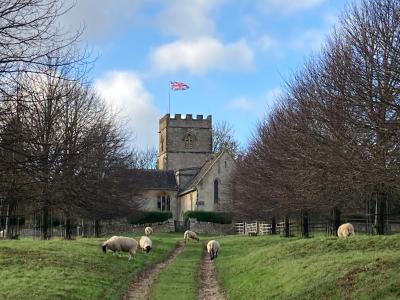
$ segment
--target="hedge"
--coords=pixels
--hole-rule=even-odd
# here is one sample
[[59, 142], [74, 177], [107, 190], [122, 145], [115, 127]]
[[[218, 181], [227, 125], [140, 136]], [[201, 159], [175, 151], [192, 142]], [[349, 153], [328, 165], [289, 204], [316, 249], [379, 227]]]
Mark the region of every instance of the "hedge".
[[154, 223], [163, 222], [171, 218], [172, 218], [172, 212], [171, 212], [170, 212], [150, 211], [152, 212], [143, 212], [140, 217], [131, 218], [129, 219], [129, 223], [134, 224], [139, 224]]
[[189, 218], [193, 218], [197, 219], [197, 221], [205, 222], [209, 222], [223, 224], [228, 224], [232, 223], [232, 216], [230, 213], [222, 212], [199, 211], [198, 211], [188, 211], [184, 213], [184, 217], [185, 221], [189, 219]]

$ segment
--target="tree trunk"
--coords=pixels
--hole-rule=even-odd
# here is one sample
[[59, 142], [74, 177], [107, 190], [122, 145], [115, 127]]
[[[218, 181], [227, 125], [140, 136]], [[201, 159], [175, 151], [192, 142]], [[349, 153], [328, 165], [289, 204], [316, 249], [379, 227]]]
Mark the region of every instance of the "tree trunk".
[[271, 234], [276, 234], [276, 221], [275, 217], [272, 217], [271, 220]]
[[378, 194], [380, 195], [376, 197], [375, 202], [375, 218], [374, 222], [375, 234], [381, 235], [385, 234], [385, 204], [386, 204], [384, 200], [383, 199], [383, 194]]
[[70, 240], [72, 239], [72, 225], [71, 218], [69, 213], [67, 213], [65, 217], [65, 239]]
[[302, 209], [301, 214], [301, 225], [302, 237], [305, 238], [309, 238], [310, 236], [309, 220], [309, 216], [307, 211], [303, 211]]
[[100, 230], [100, 224], [99, 220], [95, 220], [95, 237], [99, 237], [101, 231]]
[[48, 232], [48, 222], [49, 220], [48, 209], [46, 206], [42, 211], [42, 238], [43, 240], [47, 240], [49, 239]]
[[285, 216], [284, 219], [284, 237], [290, 237], [290, 220], [288, 216]]
[[11, 205], [7, 204], [6, 216], [5, 221], [5, 234], [6, 232], [5, 237], [8, 238], [9, 238], [10, 234], [9, 222], [10, 216], [10, 206]]
[[337, 235], [338, 228], [340, 227], [341, 223], [341, 214], [340, 210], [336, 207], [335, 206], [332, 210], [332, 228], [333, 232], [332, 233], [333, 235]]

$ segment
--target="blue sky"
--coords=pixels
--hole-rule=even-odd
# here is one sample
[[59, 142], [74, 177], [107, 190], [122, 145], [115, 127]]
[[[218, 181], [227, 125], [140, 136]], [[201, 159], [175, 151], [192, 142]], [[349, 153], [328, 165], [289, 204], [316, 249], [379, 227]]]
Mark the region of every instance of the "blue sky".
[[85, 31], [80, 40], [98, 57], [89, 75], [96, 89], [120, 115], [135, 137], [135, 143], [139, 148], [156, 147], [158, 139], [158, 118], [168, 112], [169, 80], [184, 82], [191, 87], [185, 91], [171, 92], [171, 113], [213, 115], [213, 122], [226, 121], [231, 124], [242, 147], [246, 146], [259, 120], [268, 113], [281, 92], [285, 80], [298, 70], [312, 53], [318, 52], [346, 4], [346, 0], [235, 0], [117, 0], [77, 0], [74, 7], [62, 18], [62, 26], [68, 30], [84, 25]]

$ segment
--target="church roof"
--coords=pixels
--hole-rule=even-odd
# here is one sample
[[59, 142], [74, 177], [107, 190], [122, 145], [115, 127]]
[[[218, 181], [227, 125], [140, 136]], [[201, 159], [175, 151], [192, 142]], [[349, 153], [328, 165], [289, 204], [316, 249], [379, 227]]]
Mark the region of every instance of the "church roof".
[[198, 173], [189, 183], [179, 194], [180, 196], [192, 191], [196, 189], [197, 186], [200, 182], [211, 169], [216, 162], [223, 156], [223, 154], [227, 152], [226, 150], [223, 150], [217, 154], [212, 155], [210, 159], [205, 162]]
[[138, 175], [140, 178], [140, 183], [142, 184], [142, 188], [148, 190], [178, 190], [178, 186], [176, 180], [175, 174], [173, 170], [139, 170]]

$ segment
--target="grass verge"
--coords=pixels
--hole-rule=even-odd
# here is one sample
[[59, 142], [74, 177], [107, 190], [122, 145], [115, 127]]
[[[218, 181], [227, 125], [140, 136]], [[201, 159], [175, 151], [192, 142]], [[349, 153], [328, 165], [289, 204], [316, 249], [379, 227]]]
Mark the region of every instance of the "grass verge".
[[400, 234], [391, 236], [358, 236], [354, 238], [339, 240], [335, 238], [318, 237], [310, 239], [301, 239], [293, 238], [287, 239], [274, 236], [259, 237], [231, 236], [220, 238], [221, 246], [220, 255], [216, 261], [217, 275], [229, 299], [400, 299], [400, 293]]
[[154, 285], [150, 299], [156, 300], [168, 300], [172, 299], [177, 300], [187, 300], [196, 299], [197, 295], [197, 270], [202, 258], [202, 243], [192, 242], [188, 242], [185, 247], [182, 253], [169, 265], [161, 272], [160, 276]]
[[181, 239], [181, 235], [171, 234], [156, 234], [152, 236], [153, 249], [148, 255], [138, 250], [135, 261], [128, 261], [128, 256], [126, 252], [118, 256], [113, 256], [110, 252], [105, 255], [101, 252], [100, 245], [108, 238], [81, 238], [71, 241], [56, 239], [48, 241], [25, 239], [14, 241], [0, 240], [0, 299], [120, 299], [137, 273], [144, 268], [164, 259], [173, 250], [178, 239]]

